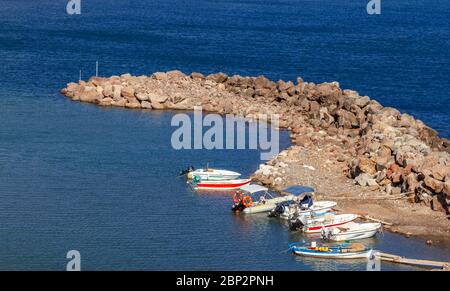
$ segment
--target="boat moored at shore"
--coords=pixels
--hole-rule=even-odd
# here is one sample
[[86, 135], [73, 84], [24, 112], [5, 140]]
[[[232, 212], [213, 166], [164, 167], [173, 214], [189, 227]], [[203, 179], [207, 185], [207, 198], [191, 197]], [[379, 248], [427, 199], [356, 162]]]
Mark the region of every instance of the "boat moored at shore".
[[212, 181], [208, 180], [204, 181], [200, 179], [195, 179], [195, 177], [191, 183], [192, 187], [196, 190], [231, 190], [239, 188], [245, 185], [246, 185], [250, 184], [251, 180], [252, 179], [246, 179], [224, 180], [217, 180], [219, 181], [214, 180]]
[[345, 259], [359, 259], [368, 258], [372, 255], [373, 250], [360, 243], [354, 243], [332, 244], [321, 244], [317, 245], [314, 241], [309, 245], [297, 245], [296, 243], [289, 245], [292, 252], [297, 255], [304, 256], [320, 258]]
[[188, 180], [192, 180], [197, 177], [201, 179], [202, 180], [217, 181], [228, 180], [238, 179], [241, 175], [240, 173], [228, 170], [220, 169], [214, 169], [207, 167], [200, 169], [195, 169], [194, 167], [190, 166], [185, 170], [181, 171], [180, 175], [186, 175], [186, 176]]
[[320, 215], [332, 210], [332, 208], [336, 206], [337, 203], [333, 201], [314, 201], [313, 197], [314, 189], [310, 187], [298, 185], [294, 185], [286, 188], [281, 191], [287, 193], [297, 196], [291, 201], [283, 202], [278, 204], [276, 208], [269, 213], [269, 217], [279, 217], [283, 219], [287, 220], [295, 214], [302, 216]]
[[337, 226], [343, 225], [354, 220], [359, 217], [355, 214], [328, 214], [323, 216], [317, 217], [295, 216], [289, 220], [289, 225], [291, 230], [300, 230], [306, 233], [320, 233], [324, 229]]
[[329, 228], [327, 229], [323, 229], [321, 233], [322, 239], [332, 241], [343, 241], [360, 239], [369, 238], [374, 236], [382, 230], [382, 223], [359, 223], [351, 222], [344, 225], [336, 227]]
[[[256, 184], [242, 186], [233, 196], [234, 203], [232, 207], [232, 211], [241, 211], [246, 214], [268, 212], [276, 208], [277, 204], [283, 202], [292, 201], [295, 197], [294, 195], [278, 196], [276, 197], [269, 193], [267, 188]], [[258, 199], [256, 196], [257, 194], [261, 194]]]

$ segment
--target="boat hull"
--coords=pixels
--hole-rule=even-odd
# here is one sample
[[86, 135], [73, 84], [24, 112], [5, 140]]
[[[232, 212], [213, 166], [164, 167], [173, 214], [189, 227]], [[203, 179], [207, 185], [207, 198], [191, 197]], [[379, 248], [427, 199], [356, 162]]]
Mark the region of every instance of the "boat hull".
[[194, 189], [197, 189], [202, 190], [200, 189], [209, 190], [230, 190], [239, 188], [250, 183], [252, 179], [243, 179], [239, 180], [235, 180], [213, 181], [204, 181], [197, 183], [199, 184], [194, 184]]
[[326, 229], [334, 227], [343, 225], [352, 221], [356, 219], [359, 216], [352, 214], [342, 214], [340, 215], [333, 215], [332, 214], [331, 219], [327, 217], [320, 218], [308, 220], [308, 223], [303, 227], [303, 231], [306, 233], [319, 233], [324, 229]]
[[341, 223], [336, 223], [328, 225], [324, 225], [311, 227], [306, 227], [304, 231], [306, 233], [317, 233], [321, 232], [323, 228], [327, 228], [334, 227], [338, 226], [343, 225], [351, 221], [350, 219], [349, 221], [339, 222]]
[[344, 241], [361, 239], [368, 238], [375, 236], [377, 232], [381, 231], [382, 225], [379, 223], [366, 223], [364, 224], [359, 224], [349, 225], [349, 229], [340, 231], [342, 230], [332, 228], [328, 235], [322, 235], [324, 239], [332, 241]]
[[286, 195], [288, 196], [278, 197], [274, 198], [267, 201], [266, 202], [265, 204], [257, 202], [259, 203], [257, 204], [246, 208], [241, 212], [248, 214], [261, 213], [265, 212], [269, 212], [276, 208], [277, 204], [278, 203], [292, 200], [296, 196], [292, 195]]
[[215, 181], [231, 180], [239, 178], [241, 174], [236, 172], [226, 170], [208, 169], [210, 170], [200, 169], [188, 173], [187, 178], [191, 180], [195, 177], [197, 177], [202, 180]]
[[293, 253], [297, 255], [304, 256], [320, 258], [341, 259], [356, 259], [369, 258], [371, 254], [372, 250], [371, 249], [362, 251], [360, 252], [348, 252], [344, 253], [332, 252], [322, 252], [311, 250], [298, 248], [294, 248]]
[[369, 238], [375, 236], [378, 231], [376, 230], [374, 231], [367, 232], [363, 232], [352, 234], [341, 234], [332, 236], [329, 240], [332, 241], [344, 241], [362, 239]]

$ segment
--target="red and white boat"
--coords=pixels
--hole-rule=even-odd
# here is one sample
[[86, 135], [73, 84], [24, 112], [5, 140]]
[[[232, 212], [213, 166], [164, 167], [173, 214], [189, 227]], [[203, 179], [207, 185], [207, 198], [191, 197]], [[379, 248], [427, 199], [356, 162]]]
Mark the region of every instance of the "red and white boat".
[[232, 180], [224, 180], [216, 181], [206, 180], [202, 181], [194, 180], [192, 183], [193, 188], [197, 190], [205, 189], [206, 190], [230, 190], [239, 188], [245, 185], [248, 185], [251, 181], [251, 179], [234, 179]]
[[332, 214], [322, 216], [318, 217], [311, 217], [299, 216], [295, 218], [292, 218], [289, 222], [291, 230], [296, 230], [300, 229], [306, 233], [320, 233], [324, 229], [338, 226], [343, 225], [352, 221], [358, 218], [358, 215], [354, 214], [340, 214], [338, 215]]

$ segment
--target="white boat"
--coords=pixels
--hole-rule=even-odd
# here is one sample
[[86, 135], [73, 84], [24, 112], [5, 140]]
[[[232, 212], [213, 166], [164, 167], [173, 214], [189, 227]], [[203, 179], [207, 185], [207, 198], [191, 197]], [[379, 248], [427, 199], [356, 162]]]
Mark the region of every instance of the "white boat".
[[281, 214], [280, 213], [280, 218], [286, 220], [293, 216], [295, 214], [301, 215], [304, 216], [319, 215], [328, 212], [334, 208], [337, 204], [336, 202], [332, 201], [315, 201], [311, 207], [307, 208], [300, 206], [302, 205], [296, 204], [283, 206], [284, 208]]
[[306, 256], [320, 258], [347, 259], [369, 258], [373, 250], [359, 243], [351, 243], [336, 245], [332, 245], [322, 244], [318, 246], [314, 242], [307, 246], [305, 245], [301, 246], [291, 245], [290, 248], [295, 255]]
[[[274, 197], [268, 192], [268, 188], [258, 185], [254, 184], [250, 184], [241, 187], [233, 196], [234, 204], [232, 208], [233, 211], [241, 211], [247, 214], [267, 212], [274, 210], [278, 203], [288, 201], [290, 201], [296, 197], [293, 195], [280, 196]], [[259, 199], [255, 196], [260, 194]]]
[[351, 222], [344, 225], [336, 227], [329, 228], [327, 229], [323, 229], [322, 234], [322, 238], [326, 240], [335, 241], [342, 241], [360, 239], [368, 238], [373, 236], [382, 229], [382, 223], [359, 223]]
[[311, 216], [310, 217], [306, 216], [296, 216], [290, 219], [289, 223], [291, 230], [296, 230], [301, 229], [305, 233], [320, 233], [324, 229], [337, 226], [343, 225], [354, 220], [358, 217], [356, 214], [341, 214], [337, 215], [333, 214], [328, 214], [321, 216], [317, 217]]
[[199, 169], [187, 172], [187, 178], [191, 180], [197, 177], [204, 181], [207, 180], [216, 181], [227, 180], [231, 180], [239, 178], [242, 174], [233, 171], [217, 169], [206, 168], [204, 169]]
[[191, 183], [192, 187], [196, 190], [230, 190], [239, 188], [245, 185], [250, 184], [251, 180], [252, 179], [247, 179], [225, 180], [207, 180], [205, 181], [200, 179], [194, 178], [192, 182]]
[[276, 208], [268, 215], [271, 217], [279, 217], [286, 220], [293, 216], [295, 214], [303, 216], [320, 215], [325, 213], [331, 210], [338, 204], [333, 201], [314, 201], [311, 194], [304, 194], [307, 193], [314, 193], [314, 189], [310, 187], [296, 185], [285, 188], [281, 191], [287, 193], [297, 196], [292, 202], [286, 203], [279, 203]]

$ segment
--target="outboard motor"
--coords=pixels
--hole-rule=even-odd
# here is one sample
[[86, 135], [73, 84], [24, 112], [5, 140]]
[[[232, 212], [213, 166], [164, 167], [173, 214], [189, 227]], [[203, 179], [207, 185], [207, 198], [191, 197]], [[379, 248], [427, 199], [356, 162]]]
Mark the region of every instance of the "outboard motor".
[[302, 221], [298, 215], [296, 215], [289, 219], [289, 229], [292, 231], [296, 231], [302, 229], [304, 225]]
[[273, 217], [277, 218], [280, 217], [281, 214], [285, 212], [285, 207], [284, 203], [281, 203], [277, 204], [276, 208], [269, 212], [268, 217]]
[[185, 169], [181, 171], [180, 170], [179, 176], [183, 176], [188, 174], [188, 173], [193, 171], [196, 169], [192, 166], [190, 166]]
[[240, 191], [238, 191], [233, 195], [233, 199], [234, 205], [233, 203], [232, 210], [234, 212], [241, 211], [246, 208], [245, 207], [242, 194]]
[[244, 208], [245, 210], [245, 208], [242, 201], [235, 203], [232, 207], [232, 211], [236, 212], [238, 211], [242, 211]]
[[332, 234], [332, 230], [327, 228], [328, 229], [322, 228], [321, 233], [321, 238], [324, 240], [328, 240], [330, 239]]
[[296, 220], [294, 221], [289, 221], [289, 229], [292, 231], [296, 231], [300, 230], [303, 226], [303, 225], [300, 220]]

